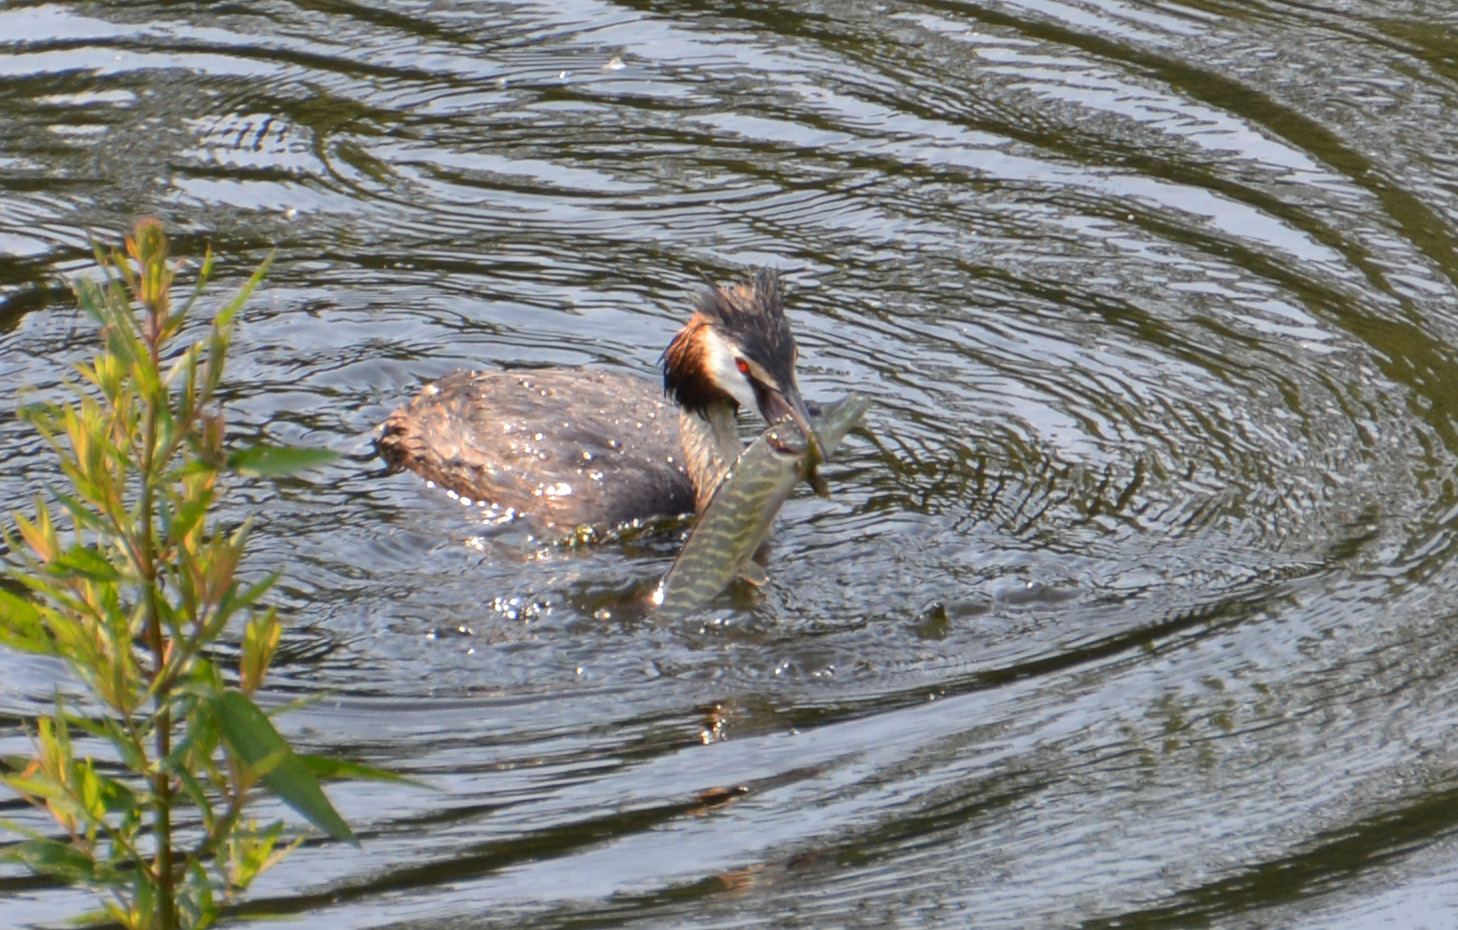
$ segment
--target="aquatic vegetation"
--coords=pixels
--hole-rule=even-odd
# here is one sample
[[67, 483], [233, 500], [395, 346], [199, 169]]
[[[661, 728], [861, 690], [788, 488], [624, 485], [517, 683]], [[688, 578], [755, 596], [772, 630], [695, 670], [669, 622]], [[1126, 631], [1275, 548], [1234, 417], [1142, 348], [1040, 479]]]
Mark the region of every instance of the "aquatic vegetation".
[[[319, 786], [319, 776], [389, 777], [375, 770], [294, 753], [254, 701], [282, 635], [280, 619], [261, 602], [276, 576], [246, 585], [238, 576], [251, 526], [225, 526], [215, 515], [226, 475], [269, 476], [321, 464], [332, 456], [319, 450], [254, 447], [229, 453], [219, 390], [238, 310], [264, 275], [261, 267], [193, 342], [190, 319], [213, 265], [208, 254], [190, 296], [174, 308], [167, 239], [159, 222], [147, 219], [126, 239], [126, 254], [96, 252], [104, 280], [77, 283], [78, 302], [101, 327], [102, 348], [70, 386], [70, 404], [37, 403], [22, 410], [59, 459], [59, 483], [6, 533], [8, 586], [0, 587], [0, 645], [62, 660], [87, 695], [79, 701], [57, 695], [54, 713], [34, 720], [34, 757], [10, 762], [0, 781], [53, 816], [59, 835], [0, 824], [27, 837], [0, 847], [0, 856], [62, 881], [87, 885], [103, 892], [106, 917], [127, 928], [206, 927], [217, 920], [221, 907], [296, 845], [283, 821], [260, 825], [248, 817], [248, 803], [261, 783], [332, 838], [356, 841]], [[223, 656], [235, 648], [238, 662], [225, 670]]]

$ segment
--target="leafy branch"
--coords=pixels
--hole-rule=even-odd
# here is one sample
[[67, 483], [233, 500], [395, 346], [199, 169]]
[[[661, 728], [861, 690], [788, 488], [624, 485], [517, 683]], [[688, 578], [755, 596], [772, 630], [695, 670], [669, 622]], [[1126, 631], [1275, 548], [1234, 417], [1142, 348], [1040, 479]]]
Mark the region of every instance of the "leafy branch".
[[[237, 579], [251, 525], [224, 528], [213, 516], [223, 474], [276, 475], [326, 462], [328, 452], [257, 447], [228, 454], [219, 392], [238, 312], [263, 277], [267, 262], [211, 320], [202, 339], [182, 338], [214, 265], [208, 253], [189, 296], [174, 308], [172, 292], [176, 271], [160, 221], [143, 220], [126, 240], [125, 253], [96, 251], [103, 278], [77, 283], [78, 302], [100, 326], [102, 348], [68, 385], [72, 403], [31, 405], [21, 412], [56, 453], [65, 485], [36, 498], [33, 515], [16, 515], [5, 570], [15, 587], [0, 587], [0, 646], [62, 659], [98, 708], [83, 715], [57, 696], [55, 713], [35, 720], [33, 757], [0, 777], [1, 782], [54, 817], [60, 837], [8, 827], [28, 837], [0, 847], [0, 856], [64, 881], [86, 883], [103, 891], [106, 916], [127, 928], [201, 928], [216, 922], [223, 902], [245, 891], [256, 876], [291, 850], [282, 821], [260, 826], [246, 816], [247, 803], [260, 782], [332, 838], [358, 843], [320, 788], [319, 775], [394, 778], [378, 769], [295, 754], [254, 700], [281, 639], [282, 626], [274, 609], [261, 604], [277, 575], [248, 586]], [[234, 687], [215, 658], [215, 645], [232, 634], [239, 644]], [[77, 732], [109, 747], [115, 761], [97, 762], [72, 740]]]

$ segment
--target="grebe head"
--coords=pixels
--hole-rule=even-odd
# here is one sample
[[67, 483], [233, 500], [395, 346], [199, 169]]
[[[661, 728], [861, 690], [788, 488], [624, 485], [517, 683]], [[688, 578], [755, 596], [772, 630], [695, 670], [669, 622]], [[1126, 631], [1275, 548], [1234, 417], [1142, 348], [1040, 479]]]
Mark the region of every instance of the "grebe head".
[[751, 283], [707, 290], [697, 297], [695, 313], [663, 353], [664, 388], [686, 410], [706, 417], [710, 406], [727, 403], [734, 408], [754, 407], [770, 425], [788, 417], [800, 429], [818, 462], [820, 444], [799, 389], [795, 372], [798, 350], [783, 309], [783, 295], [778, 275], [772, 268], [761, 269]]

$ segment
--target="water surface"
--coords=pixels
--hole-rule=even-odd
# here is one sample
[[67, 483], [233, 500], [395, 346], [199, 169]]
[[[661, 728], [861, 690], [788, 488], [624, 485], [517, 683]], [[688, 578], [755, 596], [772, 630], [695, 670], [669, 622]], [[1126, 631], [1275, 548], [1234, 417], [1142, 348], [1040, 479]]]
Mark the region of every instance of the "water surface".
[[[239, 483], [229, 516], [259, 514], [251, 564], [285, 572], [274, 599], [290, 622], [270, 698], [324, 697], [283, 721], [297, 746], [403, 770], [440, 790], [341, 784], [330, 792], [365, 841], [363, 851], [311, 843], [257, 884], [249, 912], [294, 914], [335, 927], [875, 926], [1448, 927], [1458, 906], [1458, 778], [1447, 732], [1458, 716], [1455, 454], [1458, 450], [1457, 14], [1424, 3], [1146, 2], [318, 3], [11, 3], [0, 19], [0, 377], [48, 396], [93, 343], [65, 283], [139, 215], [163, 216], [186, 257], [217, 250], [225, 289], [277, 249], [266, 286], [245, 312], [228, 381], [233, 439], [326, 445], [346, 454], [330, 468], [277, 484]], [[650, 375], [697, 289], [768, 263], [784, 273], [808, 398], [868, 393], [876, 405], [827, 470], [834, 498], [796, 497], [781, 514], [767, 588], [733, 593], [691, 624], [652, 625], [628, 604], [672, 563], [674, 537], [565, 549], [531, 542], [373, 459], [369, 431], [424, 382], [459, 367], [593, 365]], [[0, 752], [24, 751], [19, 719], [50, 707], [55, 667], [0, 654]], [[52, 925], [86, 907], [87, 897], [0, 869], [0, 925]], [[56, 472], [28, 429], [3, 415], [0, 509], [16, 510]]]

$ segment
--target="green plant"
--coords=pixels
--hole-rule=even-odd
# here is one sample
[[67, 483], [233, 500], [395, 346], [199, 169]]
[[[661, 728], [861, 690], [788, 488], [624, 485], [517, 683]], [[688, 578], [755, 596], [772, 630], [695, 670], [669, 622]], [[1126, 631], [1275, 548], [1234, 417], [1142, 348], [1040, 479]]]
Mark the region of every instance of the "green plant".
[[[385, 772], [293, 753], [254, 700], [282, 635], [278, 616], [259, 604], [274, 578], [244, 587], [237, 575], [250, 526], [222, 527], [212, 515], [226, 473], [277, 474], [327, 461], [327, 452], [258, 447], [228, 455], [218, 391], [238, 310], [265, 273], [262, 267], [194, 342], [183, 337], [213, 263], [207, 255], [190, 296], [174, 309], [167, 239], [158, 220], [143, 220], [126, 241], [126, 254], [96, 252], [105, 280], [81, 280], [76, 289], [80, 305], [101, 325], [102, 349], [70, 385], [72, 404], [37, 404], [22, 411], [59, 457], [65, 484], [36, 499], [34, 517], [16, 516], [16, 533], [7, 533], [9, 589], [0, 586], [0, 645], [61, 658], [89, 694], [85, 714], [57, 697], [55, 713], [34, 722], [35, 756], [10, 769], [0, 781], [53, 815], [65, 838], [32, 833], [0, 848], [0, 856], [51, 876], [100, 888], [107, 916], [128, 928], [206, 927], [217, 920], [221, 905], [290, 850], [282, 821], [260, 826], [246, 817], [246, 803], [260, 782], [333, 838], [356, 841], [319, 787], [319, 776], [389, 777]], [[237, 641], [236, 686], [229, 686], [215, 647], [226, 638]], [[109, 746], [105, 762], [81, 751]]]

